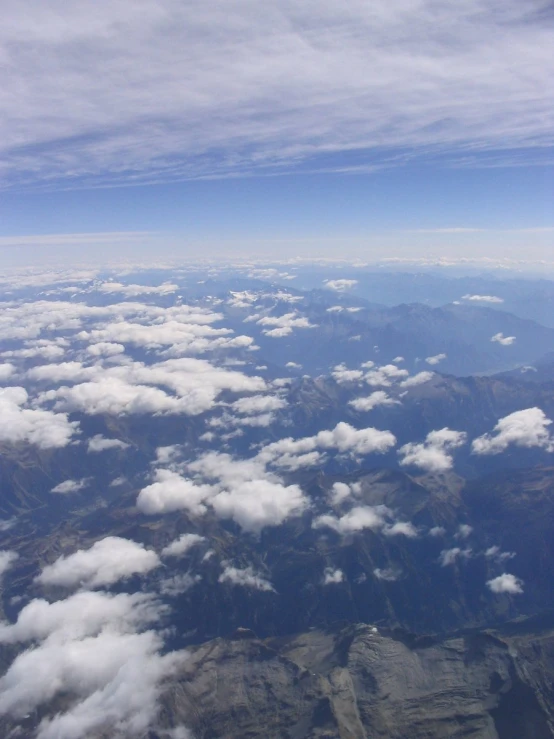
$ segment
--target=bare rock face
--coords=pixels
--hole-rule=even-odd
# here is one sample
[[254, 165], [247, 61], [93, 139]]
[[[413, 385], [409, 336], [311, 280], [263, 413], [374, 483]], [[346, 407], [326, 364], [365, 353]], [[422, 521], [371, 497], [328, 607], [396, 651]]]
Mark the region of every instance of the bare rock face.
[[314, 630], [290, 638], [235, 640], [217, 639], [195, 648], [179, 677], [165, 692], [163, 715], [171, 718], [171, 725], [186, 724], [197, 739], [261, 737], [366, 739], [377, 737], [392, 739], [416, 739], [470, 737], [485, 739], [551, 739], [554, 735], [553, 677], [554, 673], [554, 632], [510, 635], [486, 632], [461, 635], [439, 641], [402, 634], [381, 634], [376, 628], [363, 623], [334, 633]]

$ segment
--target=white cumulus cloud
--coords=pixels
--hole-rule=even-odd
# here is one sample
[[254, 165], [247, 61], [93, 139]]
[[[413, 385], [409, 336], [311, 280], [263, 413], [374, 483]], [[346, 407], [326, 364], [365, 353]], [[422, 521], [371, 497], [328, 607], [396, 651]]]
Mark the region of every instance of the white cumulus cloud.
[[327, 289], [333, 290], [339, 292], [343, 292], [353, 287], [358, 284], [358, 280], [354, 279], [335, 279], [333, 280], [325, 280], [324, 284]]
[[81, 490], [86, 487], [89, 481], [88, 478], [83, 478], [78, 480], [72, 479], [68, 479], [60, 483], [51, 489], [51, 493], [63, 494], [67, 494], [77, 492]]
[[491, 342], [498, 343], [503, 346], [509, 346], [513, 344], [516, 340], [516, 336], [505, 336], [501, 331], [491, 337]]
[[428, 382], [435, 377], [435, 373], [428, 371], [422, 371], [400, 382], [400, 388], [408, 388], [417, 386]]
[[515, 594], [519, 594], [523, 593], [523, 582], [512, 574], [504, 573], [499, 576], [487, 581], [487, 586], [492, 592], [497, 594], [502, 593]]
[[15, 551], [7, 550], [0, 550], [0, 583], [4, 574], [14, 563], [18, 559], [18, 555]]
[[87, 443], [87, 451], [90, 453], [98, 453], [110, 449], [127, 449], [130, 445], [122, 440], [104, 437], [100, 434], [97, 434], [89, 439]]
[[369, 411], [378, 406], [391, 406], [400, 404], [400, 402], [392, 398], [384, 391], [375, 391], [367, 397], [356, 398], [348, 402], [348, 404], [358, 411]]
[[455, 431], [445, 427], [443, 429], [430, 432], [423, 443], [415, 443], [411, 442], [402, 446], [398, 451], [401, 456], [400, 464], [404, 466], [412, 465], [430, 472], [439, 472], [451, 469], [453, 462], [452, 451], [466, 443], [466, 436], [464, 432]]
[[78, 430], [79, 426], [78, 422], [69, 422], [67, 414], [23, 407], [28, 403], [28, 392], [22, 387], [9, 387], [0, 390], [0, 441], [10, 444], [29, 443], [43, 449], [65, 447], [70, 443], [72, 437]]
[[[16, 657], [0, 680], [0, 714], [9, 714], [18, 719], [44, 706], [44, 715], [36, 734], [37, 739], [81, 739], [85, 736], [109, 735], [138, 736], [145, 734], [156, 719], [162, 681], [176, 670], [186, 657], [181, 651], [162, 655], [163, 641], [159, 634], [151, 629], [167, 612], [167, 608], [147, 594], [78, 593], [65, 600], [52, 603], [42, 600], [34, 600], [22, 609], [15, 624], [0, 624], [0, 643], [34, 642]], [[57, 696], [63, 696], [62, 711], [59, 705], [49, 716], [48, 705]]]
[[323, 585], [338, 584], [344, 581], [345, 578], [344, 573], [341, 569], [337, 569], [330, 567], [326, 567], [324, 571], [323, 581]]
[[166, 469], [157, 469], [154, 475], [155, 481], [141, 490], [137, 499], [137, 506], [142, 512], [150, 515], [181, 510], [186, 510], [193, 515], [202, 515], [207, 511], [206, 502], [209, 497], [213, 495], [213, 488], [207, 485], [197, 484], [193, 481], [183, 477], [174, 471]]
[[240, 569], [230, 565], [225, 565], [224, 569], [219, 578], [219, 583], [230, 583], [234, 585], [255, 589], [268, 592], [274, 592], [274, 588], [270, 582], [259, 574], [255, 572], [252, 566]]
[[43, 585], [51, 586], [96, 588], [112, 584], [136, 574], [145, 574], [160, 565], [160, 561], [156, 553], [133, 541], [114, 536], [110, 536], [98, 541], [88, 550], [81, 549], [67, 556], [62, 555], [52, 564], [45, 567], [35, 581]]
[[356, 533], [366, 529], [377, 530], [383, 527], [390, 512], [385, 506], [356, 506], [347, 513], [339, 517], [329, 514], [323, 515], [316, 518], [312, 524], [314, 528], [330, 528], [342, 535], [346, 535]]
[[455, 564], [459, 560], [469, 559], [473, 553], [470, 548], [463, 550], [458, 547], [440, 551], [439, 562], [442, 567], [451, 566]]
[[[307, 318], [299, 315], [295, 312], [290, 312], [280, 316], [264, 316], [255, 322], [264, 328], [263, 333], [267, 336], [275, 338], [280, 338], [291, 334], [294, 329], [308, 329], [318, 327], [314, 324], [311, 324]], [[268, 329], [264, 327], [275, 327]]]
[[540, 448], [550, 451], [554, 451], [554, 441], [550, 435], [548, 428], [552, 423], [540, 408], [534, 407], [514, 412], [500, 419], [494, 428], [492, 433], [484, 435], [475, 439], [472, 444], [472, 452], [482, 455], [502, 453], [511, 445], [527, 448]]
[[185, 533], [162, 549], [161, 556], [179, 557], [183, 556], [192, 548], [205, 540], [205, 537], [192, 533]]
[[427, 357], [425, 360], [428, 364], [432, 365], [436, 365], [440, 363], [442, 361], [448, 357], [445, 353], [440, 353], [435, 355]]

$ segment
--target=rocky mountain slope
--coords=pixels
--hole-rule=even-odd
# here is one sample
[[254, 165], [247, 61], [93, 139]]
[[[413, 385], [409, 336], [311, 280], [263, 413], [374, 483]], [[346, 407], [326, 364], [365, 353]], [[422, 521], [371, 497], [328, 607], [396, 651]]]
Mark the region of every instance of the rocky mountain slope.
[[260, 640], [247, 631], [238, 631], [233, 640], [218, 639], [193, 649], [185, 668], [164, 694], [162, 705], [175, 723], [186, 718], [198, 739], [221, 737], [260, 737], [367, 739], [375, 737], [406, 739], [473, 737], [477, 739], [550, 739], [554, 734], [554, 693], [550, 676], [554, 668], [554, 631], [550, 629], [511, 635], [500, 632], [465, 633], [444, 639], [418, 638], [402, 632], [391, 634], [370, 625], [360, 624], [329, 631], [314, 630], [289, 638]]

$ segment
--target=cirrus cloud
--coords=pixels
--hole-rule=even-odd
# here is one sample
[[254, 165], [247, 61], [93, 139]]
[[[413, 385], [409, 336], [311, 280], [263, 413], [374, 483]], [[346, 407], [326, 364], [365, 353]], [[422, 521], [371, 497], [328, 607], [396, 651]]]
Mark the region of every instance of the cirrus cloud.
[[[255, 0], [247, 0], [231, 8], [221, 0], [208, 0], [199, 8], [184, 8], [168, 0], [143, 0], [139, 14], [131, 0], [114, 0], [99, 17], [95, 3], [86, 1], [68, 8], [58, 0], [30, 12], [24, 3], [6, 0], [5, 14], [11, 21], [0, 30], [0, 44], [10, 50], [10, 75], [6, 76], [0, 136], [3, 180], [20, 183], [64, 179], [81, 183], [155, 182], [193, 177], [282, 171], [299, 166], [354, 171], [405, 161], [397, 152], [434, 148], [442, 152], [501, 151], [552, 144], [552, 28], [545, 22], [543, 2], [469, 0], [462, 4], [439, 2], [399, 3], [391, 7], [385, 0], [345, 5], [334, 0], [317, 7], [292, 5], [270, 0], [261, 8]], [[337, 153], [357, 151], [359, 162], [352, 165], [336, 159]], [[34, 63], [37, 47], [40, 51], [41, 65]]]

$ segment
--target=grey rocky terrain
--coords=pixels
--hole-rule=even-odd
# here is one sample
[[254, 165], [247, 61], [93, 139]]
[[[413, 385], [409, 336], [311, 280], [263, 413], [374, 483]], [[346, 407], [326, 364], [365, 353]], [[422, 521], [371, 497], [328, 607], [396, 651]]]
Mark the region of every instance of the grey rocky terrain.
[[186, 718], [197, 739], [255, 737], [368, 739], [372, 737], [407, 739], [474, 737], [478, 739], [545, 739], [554, 736], [554, 713], [552, 675], [554, 668], [554, 630], [531, 630], [526, 633], [476, 632], [435, 639], [388, 633], [365, 623], [329, 631], [313, 630], [293, 637], [259, 640], [250, 631], [238, 632], [233, 639], [217, 639], [194, 648], [176, 682], [167, 689], [163, 699], [164, 709], [174, 722]]

